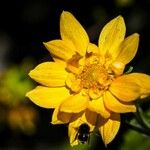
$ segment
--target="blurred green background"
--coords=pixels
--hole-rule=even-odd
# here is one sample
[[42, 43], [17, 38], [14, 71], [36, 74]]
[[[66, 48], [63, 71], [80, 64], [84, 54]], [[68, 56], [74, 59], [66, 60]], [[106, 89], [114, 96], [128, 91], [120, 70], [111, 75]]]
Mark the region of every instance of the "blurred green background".
[[[69, 150], [73, 149], [86, 150], [91, 150], [106, 149], [99, 135], [91, 134], [90, 143], [86, 145], [71, 148], [69, 144], [67, 129], [67, 125], [56, 125], [54, 126], [50, 124], [51, 116], [53, 111], [49, 109], [43, 109], [35, 105], [24, 96], [26, 92], [34, 88], [37, 85], [27, 75], [30, 70], [40, 63], [51, 59], [51, 57], [43, 45], [42, 42], [60, 38], [59, 27], [59, 21], [60, 15], [63, 10], [69, 11], [74, 14], [74, 15], [85, 28], [92, 42], [97, 43], [100, 31], [105, 24], [110, 20], [119, 15], [122, 15], [125, 19], [127, 30], [126, 34], [127, 36], [135, 32], [140, 33], [140, 43], [137, 55], [129, 65], [134, 67], [134, 71], [150, 74], [150, 37], [150, 0], [143, 1], [139, 0], [70, 0], [7, 0], [3, 1], [0, 1], [0, 96], [0, 149], [9, 150], [24, 150], [28, 149], [37, 150]], [[124, 121], [127, 120], [136, 123], [133, 119], [134, 115], [132, 114], [123, 115], [121, 127], [115, 140], [107, 146], [107, 149], [112, 150], [130, 150], [134, 149], [139, 150], [149, 150], [150, 146], [150, 137], [132, 130], [128, 126]], [[140, 104], [146, 121], [150, 121], [150, 102], [146, 100]]]

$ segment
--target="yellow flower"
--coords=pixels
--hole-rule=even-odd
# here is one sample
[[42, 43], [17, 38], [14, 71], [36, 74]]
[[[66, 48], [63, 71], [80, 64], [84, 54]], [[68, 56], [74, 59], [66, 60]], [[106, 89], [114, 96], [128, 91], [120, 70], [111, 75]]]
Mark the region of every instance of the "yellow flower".
[[124, 71], [125, 65], [129, 63], [133, 58], [137, 51], [139, 40], [139, 36], [136, 32], [124, 39], [125, 35], [125, 24], [123, 18], [119, 16], [112, 20], [102, 29], [97, 46], [94, 44], [90, 43], [87, 33], [71, 13], [65, 11], [61, 14], [60, 23], [60, 28], [61, 40], [55, 40], [43, 43], [50, 52], [55, 62], [45, 62], [39, 65], [29, 73], [30, 77], [42, 85], [27, 93], [27, 95], [35, 104], [45, 108], [55, 108], [52, 118], [52, 123], [54, 124], [69, 123], [69, 136], [71, 145], [75, 145], [79, 142], [76, 135], [77, 135], [79, 126], [83, 123], [89, 124], [91, 133], [95, 127], [98, 128], [105, 144], [109, 143], [113, 140], [119, 129], [120, 125], [120, 113], [136, 112], [136, 108], [133, 101], [137, 99], [146, 97], [150, 95], [150, 78], [147, 74], [137, 73], [125, 74]]

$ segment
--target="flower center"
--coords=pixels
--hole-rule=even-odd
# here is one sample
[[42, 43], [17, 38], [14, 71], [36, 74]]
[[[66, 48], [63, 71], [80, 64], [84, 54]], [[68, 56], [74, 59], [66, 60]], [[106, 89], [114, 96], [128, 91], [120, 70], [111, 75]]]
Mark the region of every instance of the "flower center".
[[69, 77], [69, 81], [67, 81], [67, 85], [70, 87], [73, 92], [80, 92], [81, 90], [84, 91], [85, 94], [88, 94], [91, 99], [95, 99], [101, 96], [105, 90], [107, 90], [113, 79], [113, 75], [111, 75], [105, 67], [105, 66], [100, 63], [98, 57], [96, 56], [91, 56], [87, 58], [86, 57], [85, 64], [82, 68], [82, 70], [78, 73], [71, 73], [71, 76]]
[[87, 89], [94, 88], [103, 89], [104, 87], [103, 85], [105, 84], [108, 78], [108, 76], [107, 72], [105, 68], [99, 64], [93, 64], [85, 66], [82, 72], [80, 72], [82, 73], [76, 76], [78, 77], [76, 78], [81, 79], [81, 83], [82, 87]]

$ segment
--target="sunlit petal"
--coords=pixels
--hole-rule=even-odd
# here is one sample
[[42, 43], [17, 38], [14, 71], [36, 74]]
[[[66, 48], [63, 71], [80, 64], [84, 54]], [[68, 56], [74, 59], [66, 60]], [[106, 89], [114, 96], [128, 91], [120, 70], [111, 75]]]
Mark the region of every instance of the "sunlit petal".
[[60, 58], [64, 60], [69, 60], [75, 53], [75, 48], [73, 44], [72, 43], [68, 41], [58, 40], [52, 40], [54, 41], [45, 42], [44, 44], [47, 49], [48, 49], [51, 54]]
[[112, 114], [110, 118], [106, 120], [106, 119], [101, 118], [101, 125], [99, 129], [100, 132], [104, 143], [106, 145], [110, 143], [115, 137], [118, 132], [118, 131], [120, 127], [120, 115], [118, 114]]
[[139, 34], [135, 33], [131, 35], [126, 38], [121, 44], [119, 48], [120, 53], [118, 55], [115, 61], [118, 62], [120, 62], [126, 65], [127, 64], [134, 58], [138, 48], [139, 40]]
[[98, 54], [99, 53], [99, 49], [98, 48], [95, 44], [91, 43], [89, 43], [87, 50], [88, 53]]
[[129, 79], [127, 80], [133, 80], [133, 82], [137, 83], [141, 88], [145, 89], [150, 90], [150, 75], [145, 74], [141, 73], [132, 73], [128, 75], [125, 77]]
[[60, 111], [71, 113], [78, 113], [86, 109], [86, 108], [88, 104], [88, 97], [83, 95], [80, 93], [78, 94], [72, 95], [63, 101], [60, 106]]
[[114, 80], [111, 85], [109, 89], [113, 94], [114, 95], [120, 100], [122, 101], [129, 102], [134, 100], [140, 97], [140, 94], [141, 90], [139, 85], [133, 80], [131, 80], [128, 76], [130, 75], [125, 75], [120, 77], [119, 77]]
[[72, 14], [66, 11], [63, 11], [61, 15], [60, 22], [60, 28], [61, 36], [64, 41], [69, 41], [73, 43], [75, 47], [77, 52], [82, 56], [84, 56], [86, 52], [87, 46], [88, 48], [89, 39], [87, 34], [83, 27], [81, 25], [75, 18]]
[[61, 112], [59, 111], [59, 107], [57, 107], [54, 111], [52, 117], [52, 122], [50, 123], [55, 124], [62, 124], [67, 123], [71, 120], [72, 114], [70, 113]]
[[89, 104], [88, 109], [95, 112], [99, 113], [102, 117], [106, 118], [110, 117], [110, 112], [106, 109], [108, 108], [105, 108], [103, 100], [103, 97], [98, 98], [100, 99], [93, 100], [89, 102]]
[[132, 73], [126, 76], [127, 79], [132, 81], [137, 84], [140, 88], [140, 93], [141, 95], [139, 96], [145, 95], [150, 96], [150, 75], [145, 74], [141, 73]]
[[70, 141], [70, 145], [73, 146], [80, 144], [79, 143], [79, 142], [76, 136], [77, 136], [78, 130], [79, 129], [75, 128], [70, 124], [69, 123], [68, 130], [68, 134]]
[[58, 63], [54, 62], [44, 62], [39, 65], [34, 69], [30, 71], [29, 76], [36, 81], [42, 84], [43, 85], [51, 87], [62, 86], [66, 85], [65, 84], [65, 81], [67, 77], [68, 74], [63, 66]]
[[35, 103], [36, 105], [46, 108], [54, 108], [58, 107], [63, 100], [70, 96], [69, 90], [64, 87], [56, 88], [51, 88], [40, 86], [38, 86], [38, 87], [32, 90], [26, 94], [27, 97], [31, 99], [31, 101]]
[[99, 41], [99, 45], [100, 53], [103, 55], [105, 55], [105, 57], [114, 58], [117, 56], [118, 52], [118, 48], [120, 44], [124, 39], [125, 33], [125, 29], [126, 31], [124, 20], [122, 16], [119, 16], [115, 18], [105, 25], [100, 34]]
[[66, 68], [67, 64], [66, 66], [66, 61], [52, 55], [53, 60], [64, 68]]
[[106, 107], [110, 110], [117, 113], [121, 113], [134, 112], [136, 111], [136, 107], [135, 104], [134, 104], [130, 102], [127, 103], [123, 102], [120, 101], [115, 98], [110, 92], [106, 92], [104, 95], [104, 102]]

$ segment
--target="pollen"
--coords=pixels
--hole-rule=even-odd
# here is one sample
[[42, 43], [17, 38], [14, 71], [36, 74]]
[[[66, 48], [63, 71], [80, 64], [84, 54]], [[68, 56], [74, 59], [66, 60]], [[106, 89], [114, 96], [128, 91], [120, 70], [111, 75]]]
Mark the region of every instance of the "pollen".
[[86, 92], [91, 99], [95, 99], [101, 96], [105, 90], [107, 90], [113, 79], [113, 77], [105, 67], [104, 65], [100, 63], [100, 62], [96, 56], [91, 56], [87, 58], [86, 59], [85, 64], [80, 72], [81, 73], [76, 74], [72, 73], [69, 78], [68, 77], [66, 84], [67, 82], [68, 87], [74, 92], [80, 92], [83, 88], [85, 93], [86, 90]]
[[91, 88], [98, 88], [102, 89], [103, 88], [102, 84], [103, 86], [103, 82], [104, 84], [106, 80], [107, 80], [108, 76], [107, 72], [104, 67], [99, 64], [93, 64], [85, 66], [81, 74], [77, 76], [77, 78], [81, 79], [81, 84], [83, 87], [84, 88], [90, 89]]

